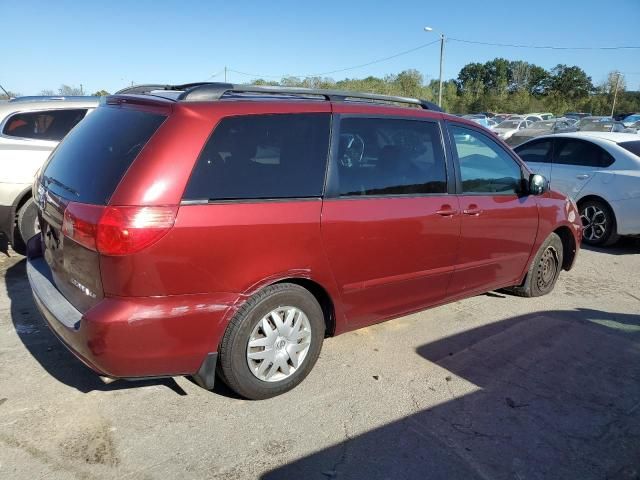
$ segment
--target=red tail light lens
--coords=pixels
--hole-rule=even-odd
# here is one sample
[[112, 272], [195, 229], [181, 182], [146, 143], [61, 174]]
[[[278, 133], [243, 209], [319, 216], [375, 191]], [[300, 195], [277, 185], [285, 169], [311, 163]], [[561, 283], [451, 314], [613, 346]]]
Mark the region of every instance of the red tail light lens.
[[66, 237], [70, 238], [89, 249], [96, 250], [96, 236], [98, 223], [104, 211], [104, 207], [100, 206], [74, 203], [72, 202], [67, 205], [64, 214], [62, 232]]
[[159, 240], [173, 227], [177, 213], [178, 207], [106, 207], [73, 203], [69, 203], [65, 211], [62, 230], [63, 234], [86, 247], [105, 255], [124, 255], [137, 252], [151, 245]]
[[137, 252], [145, 248], [159, 240], [173, 227], [177, 213], [177, 207], [107, 207], [99, 223], [97, 232], [96, 243], [97, 250], [101, 253], [107, 255], [124, 255]]

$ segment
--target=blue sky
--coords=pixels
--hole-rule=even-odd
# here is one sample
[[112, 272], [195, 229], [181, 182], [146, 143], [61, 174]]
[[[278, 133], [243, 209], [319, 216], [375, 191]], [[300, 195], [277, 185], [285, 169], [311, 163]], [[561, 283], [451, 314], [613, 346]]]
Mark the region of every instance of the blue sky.
[[[111, 92], [131, 83], [179, 83], [222, 79], [225, 65], [231, 70], [272, 76], [313, 74], [340, 69], [386, 57], [437, 39], [438, 34], [423, 32], [423, 26], [428, 25], [450, 37], [487, 42], [571, 46], [639, 46], [640, 0], [594, 1], [590, 0], [464, 1], [410, 1], [378, 2], [325, 0], [321, 2], [283, 1], [117, 1], [85, 2], [61, 0], [54, 2], [0, 0], [2, 59], [0, 63], [0, 84], [7, 89], [25, 94], [37, 94], [43, 89], [57, 89], [60, 84], [83, 85], [86, 91], [105, 89]], [[445, 56], [445, 78], [455, 78], [462, 66], [472, 61], [483, 62], [499, 56], [512, 60], [519, 59], [550, 68], [560, 63], [581, 66], [597, 84], [605, 79], [607, 72], [616, 69], [625, 73], [629, 89], [640, 89], [640, 50], [599, 51], [541, 50], [486, 46], [447, 42]], [[439, 46], [436, 44], [382, 63], [330, 75], [334, 79], [379, 76], [412, 68], [419, 70], [428, 80], [438, 76]], [[230, 82], [248, 82], [252, 77], [229, 71], [228, 78]]]

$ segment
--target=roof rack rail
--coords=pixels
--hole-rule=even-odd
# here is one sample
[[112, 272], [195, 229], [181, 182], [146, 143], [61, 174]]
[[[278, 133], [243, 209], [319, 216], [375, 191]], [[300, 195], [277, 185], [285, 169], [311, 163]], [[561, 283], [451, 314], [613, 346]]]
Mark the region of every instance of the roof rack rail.
[[352, 99], [376, 102], [410, 104], [424, 109], [441, 112], [443, 110], [432, 102], [415, 98], [384, 95], [350, 91], [314, 89], [299, 87], [263, 86], [253, 85], [240, 85], [217, 82], [203, 82], [178, 85], [162, 85], [158, 84], [140, 85], [124, 88], [115, 94], [147, 94], [154, 91], [161, 90], [183, 91], [176, 100], [189, 102], [202, 101], [218, 101], [225, 95], [234, 94], [295, 95], [306, 97], [320, 97], [329, 101], [344, 101], [348, 99]]

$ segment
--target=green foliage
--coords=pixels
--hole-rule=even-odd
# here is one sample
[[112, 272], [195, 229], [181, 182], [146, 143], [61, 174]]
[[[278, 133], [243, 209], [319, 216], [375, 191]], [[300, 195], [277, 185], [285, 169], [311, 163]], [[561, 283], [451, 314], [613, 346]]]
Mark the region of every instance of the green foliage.
[[[469, 113], [486, 111], [515, 113], [550, 112], [560, 115], [568, 111], [590, 112], [595, 115], [610, 115], [614, 88], [618, 73], [612, 72], [605, 83], [598, 88], [594, 87], [591, 78], [578, 66], [557, 65], [550, 72], [539, 66], [522, 61], [509, 61], [502, 57], [483, 63], [471, 63], [464, 66], [456, 79], [443, 82], [443, 107], [446, 112]], [[277, 82], [259, 79], [252, 83], [259, 85], [277, 85], [313, 88], [348, 90], [421, 98], [437, 103], [439, 87], [439, 80], [431, 80], [427, 83], [420, 72], [412, 69], [382, 78], [371, 76], [360, 79], [352, 78], [336, 81], [330, 78], [310, 77], [306, 78], [286, 77]], [[618, 84], [616, 112], [640, 112], [640, 92], [626, 92], [623, 75]]]
[[103, 89], [98, 91], [97, 91], [92, 94], [92, 96], [100, 96], [98, 97], [107, 96], [111, 94], [107, 91]]

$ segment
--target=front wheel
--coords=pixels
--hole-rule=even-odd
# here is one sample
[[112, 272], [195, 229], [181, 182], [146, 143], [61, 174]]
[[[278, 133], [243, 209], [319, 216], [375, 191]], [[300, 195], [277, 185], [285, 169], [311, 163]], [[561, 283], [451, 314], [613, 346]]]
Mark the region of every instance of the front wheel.
[[317, 360], [322, 346], [325, 329], [323, 311], [314, 296], [307, 290], [295, 284], [283, 283], [267, 287], [249, 299], [238, 311], [227, 327], [219, 351], [221, 377], [230, 388], [243, 397], [250, 399], [264, 399], [279, 395], [297, 386], [309, 373]]
[[561, 238], [555, 233], [551, 233], [539, 249], [529, 268], [524, 281], [522, 285], [506, 289], [510, 292], [516, 295], [526, 297], [535, 297], [545, 295], [551, 292], [555, 286], [557, 280], [563, 265], [563, 246]]

